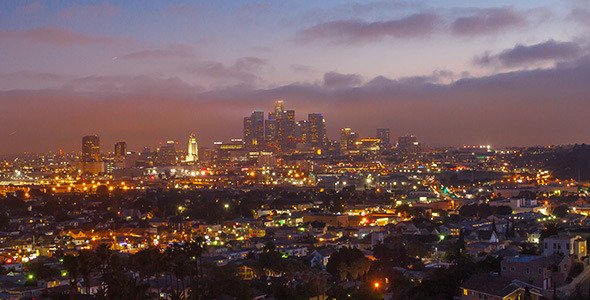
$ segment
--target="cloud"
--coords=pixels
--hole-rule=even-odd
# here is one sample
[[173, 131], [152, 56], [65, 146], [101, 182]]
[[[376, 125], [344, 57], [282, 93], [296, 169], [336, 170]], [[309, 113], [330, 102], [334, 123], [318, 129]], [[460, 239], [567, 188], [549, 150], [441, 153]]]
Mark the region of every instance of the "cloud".
[[289, 69], [295, 72], [304, 73], [315, 73], [316, 71], [316, 69], [310, 66], [306, 65], [297, 64], [293, 64], [289, 66]]
[[85, 19], [92, 18], [111, 17], [117, 15], [120, 11], [118, 7], [110, 4], [100, 4], [94, 5], [91, 4], [87, 5], [76, 5], [70, 6], [62, 10], [59, 14], [60, 17], [66, 19]]
[[165, 10], [170, 13], [177, 15], [182, 15], [192, 17], [196, 17], [202, 15], [202, 14], [205, 9], [204, 5], [200, 4], [173, 4], [168, 6], [167, 6]]
[[358, 86], [362, 83], [362, 79], [360, 75], [356, 74], [343, 74], [335, 72], [329, 72], [324, 74], [324, 80], [323, 82], [325, 87], [332, 88], [341, 88]]
[[182, 45], [176, 45], [161, 49], [155, 49], [143, 50], [134, 52], [124, 55], [120, 57], [121, 59], [140, 60], [153, 60], [175, 58], [185, 59], [188, 58], [194, 58], [195, 55], [193, 50], [191, 47]]
[[501, 8], [488, 8], [475, 10], [474, 12], [469, 15], [456, 18], [451, 24], [451, 30], [453, 34], [464, 36], [472, 36], [492, 34], [500, 32], [526, 24], [527, 20], [523, 13], [518, 12], [511, 8], [505, 7]]
[[33, 89], [44, 88], [58, 85], [64, 83], [72, 77], [50, 72], [44, 72], [25, 70], [21, 71], [5, 73], [0, 73], [0, 89], [20, 89], [18, 88]]
[[146, 93], [163, 96], [195, 93], [203, 90], [202, 87], [190, 85], [176, 77], [162, 78], [144, 75], [138, 76], [127, 76], [123, 75], [113, 76], [107, 76], [93, 75], [85, 77], [79, 78], [71, 80], [59, 88], [63, 91], [75, 92], [110, 93], [120, 93], [141, 94]]
[[370, 2], [362, 3], [357, 2], [347, 3], [336, 8], [334, 8], [342, 13], [351, 13], [356, 15], [361, 14], [366, 14], [371, 13], [377, 11], [382, 11], [397, 10], [409, 8], [415, 8], [419, 6], [418, 2], [406, 1], [393, 1], [389, 0], [387, 1], [374, 1]]
[[212, 78], [233, 79], [248, 83], [252, 83], [258, 79], [258, 75], [254, 74], [267, 64], [266, 60], [256, 57], [242, 57], [235, 61], [232, 65], [228, 65], [218, 62], [203, 62], [194, 64], [185, 69], [190, 73]]
[[266, 12], [270, 9], [272, 5], [271, 2], [251, 2], [246, 4], [242, 5], [238, 8], [238, 13], [241, 14], [246, 15], [250, 15], [254, 14], [254, 15]]
[[60, 47], [73, 46], [102, 45], [107, 45], [118, 46], [131, 44], [133, 40], [104, 36], [84, 34], [67, 29], [48, 27], [39, 27], [35, 28], [22, 30], [18, 29], [8, 30], [0, 30], [0, 41], [23, 41], [35, 44], [43, 44]]
[[579, 23], [584, 25], [590, 27], [590, 9], [578, 8], [576, 8], [571, 11], [570, 16], [574, 20]]
[[65, 76], [59, 74], [47, 72], [22, 71], [17, 72], [6, 73], [0, 74], [0, 79], [7, 80], [11, 79], [18, 80], [45, 80], [49, 81], [60, 80], [66, 78]]
[[343, 43], [350, 44], [362, 42], [379, 40], [386, 37], [401, 38], [409, 38], [424, 37], [429, 35], [436, 29], [436, 24], [440, 21], [439, 17], [433, 14], [415, 14], [402, 18], [393, 20], [370, 22], [355, 20], [344, 20], [328, 22], [315, 25], [299, 32], [296, 37], [296, 40], [302, 42], [310, 42], [320, 40], [326, 40], [338, 43]]
[[553, 40], [549, 40], [544, 42], [532, 45], [528, 45], [518, 44], [513, 48], [505, 50], [498, 54], [487, 53], [475, 58], [474, 63], [480, 66], [491, 66], [514, 67], [533, 65], [543, 62], [550, 62], [571, 59], [580, 56], [584, 50], [575, 42], [561, 42]]
[[469, 37], [498, 33], [528, 24], [527, 14], [532, 15], [533, 11], [527, 12], [517, 11], [508, 7], [494, 8], [470, 9], [466, 12], [462, 12], [451, 17], [436, 13], [418, 13], [406, 16], [402, 18], [382, 21], [342, 20], [338, 20], [317, 24], [298, 32], [295, 38], [296, 42], [311, 42], [322, 40], [340, 44], [352, 44], [366, 42], [379, 41], [386, 37], [402, 39], [426, 37], [436, 32], [449, 32], [454, 35]]
[[44, 10], [44, 5], [42, 1], [38, 0], [26, 4], [23, 6], [17, 9], [17, 13], [26, 14], [36, 14]]

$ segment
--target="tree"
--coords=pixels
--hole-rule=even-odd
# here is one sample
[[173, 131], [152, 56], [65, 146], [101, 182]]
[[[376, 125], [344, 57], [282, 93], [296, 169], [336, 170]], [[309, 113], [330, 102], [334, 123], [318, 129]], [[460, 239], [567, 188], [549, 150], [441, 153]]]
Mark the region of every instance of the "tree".
[[364, 276], [370, 266], [370, 261], [367, 265], [364, 260], [368, 261], [360, 250], [353, 248], [343, 247], [331, 255], [326, 268], [328, 272], [335, 276], [338, 276], [342, 280], [349, 278], [349, 277], [356, 280], [360, 275]]
[[558, 233], [557, 223], [546, 223], [545, 228], [541, 231], [540, 236], [540, 238], [541, 240], [550, 236], [557, 235]]
[[562, 204], [554, 208], [552, 214], [560, 218], [564, 218], [569, 212], [569, 207], [566, 205]]
[[63, 257], [63, 263], [64, 267], [69, 275], [70, 281], [70, 297], [74, 297], [77, 292], [78, 288], [78, 278], [80, 275], [80, 261], [78, 256], [67, 255]]

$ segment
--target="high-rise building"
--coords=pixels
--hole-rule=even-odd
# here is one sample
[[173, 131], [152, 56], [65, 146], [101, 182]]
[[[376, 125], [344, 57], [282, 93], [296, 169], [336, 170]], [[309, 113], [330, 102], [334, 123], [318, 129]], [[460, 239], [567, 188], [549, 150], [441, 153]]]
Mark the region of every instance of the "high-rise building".
[[246, 149], [251, 150], [259, 150], [263, 143], [265, 138], [264, 131], [265, 133], [264, 115], [264, 111], [253, 111], [250, 117], [244, 117], [244, 129], [243, 136], [244, 142]]
[[380, 139], [382, 149], [389, 149], [390, 147], [390, 129], [388, 128], [378, 128], [376, 132], [377, 134], [377, 138]]
[[306, 120], [301, 120], [296, 122], [294, 136], [297, 143], [301, 143], [307, 145], [309, 144], [309, 122]]
[[321, 148], [325, 146], [327, 141], [326, 132], [325, 120], [321, 113], [312, 113], [308, 115], [308, 128], [309, 126], [307, 143], [312, 147]]
[[198, 145], [196, 137], [194, 133], [189, 134], [188, 147], [187, 155], [185, 161], [190, 163], [194, 163], [198, 161], [199, 157], [198, 156]]
[[341, 131], [340, 136], [341, 134], [340, 141], [340, 148], [342, 152], [346, 152], [348, 151], [355, 150], [356, 149], [356, 145], [357, 135], [351, 128], [342, 128]]
[[278, 138], [280, 142], [281, 148], [284, 150], [289, 149], [293, 149], [296, 145], [294, 136], [296, 123], [295, 122], [295, 110], [287, 110], [283, 112], [283, 113], [279, 122], [279, 129]]
[[123, 158], [126, 156], [127, 152], [127, 146], [126, 142], [122, 141], [118, 142], [114, 145], [114, 151], [115, 157], [119, 158]]
[[402, 136], [398, 138], [398, 140], [397, 147], [398, 151], [405, 153], [411, 153], [418, 152], [420, 149], [420, 145], [416, 136], [412, 135], [405, 135], [407, 136]]
[[175, 165], [177, 162], [177, 154], [175, 144], [175, 142], [170, 140], [171, 141], [168, 141], [157, 150], [157, 160], [158, 164], [164, 166]]
[[278, 100], [276, 101], [275, 102], [274, 113], [276, 118], [279, 119], [280, 117], [280, 115], [282, 115], [284, 111], [284, 101], [282, 100]]
[[284, 110], [284, 101], [278, 99], [275, 103], [274, 111], [270, 112], [268, 116], [268, 119], [265, 123], [265, 139], [267, 147], [278, 150], [289, 148], [293, 144], [288, 141], [293, 138], [294, 134], [295, 124], [294, 117], [295, 119], [295, 113], [293, 110], [287, 111]]
[[278, 143], [278, 129], [277, 131], [278, 124], [277, 120], [272, 117], [274, 113], [270, 114], [269, 113], [269, 117], [270, 118], [265, 121], [265, 141], [267, 146], [271, 148], [276, 148], [277, 150], [279, 146]]
[[100, 141], [98, 135], [90, 135], [82, 137], [82, 161], [90, 162], [94, 161], [95, 162], [100, 161]]

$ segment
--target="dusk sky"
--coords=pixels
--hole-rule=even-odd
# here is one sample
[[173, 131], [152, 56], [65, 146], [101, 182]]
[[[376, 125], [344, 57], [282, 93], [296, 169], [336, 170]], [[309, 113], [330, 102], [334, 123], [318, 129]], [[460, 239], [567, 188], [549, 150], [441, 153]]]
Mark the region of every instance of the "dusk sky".
[[393, 137], [413, 133], [428, 145], [491, 144], [497, 146], [590, 143], [590, 0], [457, 1], [434, 0], [430, 1], [225, 1], [42, 1], [2, 0], [0, 4], [0, 154], [18, 152], [79, 151], [82, 135], [99, 134], [105, 151], [111, 151], [115, 141], [125, 140], [131, 150], [139, 150], [144, 146], [156, 147], [159, 142], [172, 139], [185, 143], [190, 132], [196, 132], [201, 146], [211, 146], [213, 141], [242, 136], [242, 119], [255, 109], [271, 110], [275, 99], [284, 99], [287, 108], [296, 110], [297, 119], [305, 119], [310, 112], [322, 112], [326, 119], [329, 137], [336, 140], [339, 127], [351, 127], [363, 136], [373, 136], [377, 127], [390, 127]]

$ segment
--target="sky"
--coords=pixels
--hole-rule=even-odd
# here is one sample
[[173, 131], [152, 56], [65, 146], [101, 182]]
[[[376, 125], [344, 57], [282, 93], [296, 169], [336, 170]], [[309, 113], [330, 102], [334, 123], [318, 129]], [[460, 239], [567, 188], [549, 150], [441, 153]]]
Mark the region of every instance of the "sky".
[[104, 151], [110, 151], [115, 141], [126, 140], [131, 150], [139, 150], [146, 146], [154, 147], [166, 140], [186, 141], [190, 132], [195, 132], [202, 146], [242, 135], [242, 119], [254, 110], [271, 111], [275, 99], [283, 99], [287, 108], [296, 110], [296, 119], [305, 119], [308, 113], [321, 112], [326, 119], [329, 137], [336, 140], [339, 128], [350, 127], [362, 136], [375, 136], [375, 128], [390, 127], [393, 137], [413, 133], [426, 145], [492, 144], [496, 147], [590, 143], [590, 0], [459, 1], [441, 0], [304, 1], [300, 0], [260, 1], [219, 0], [213, 1], [84, 1], [2, 0], [0, 4], [0, 154], [57, 151], [79, 151], [82, 135], [99, 134]]

